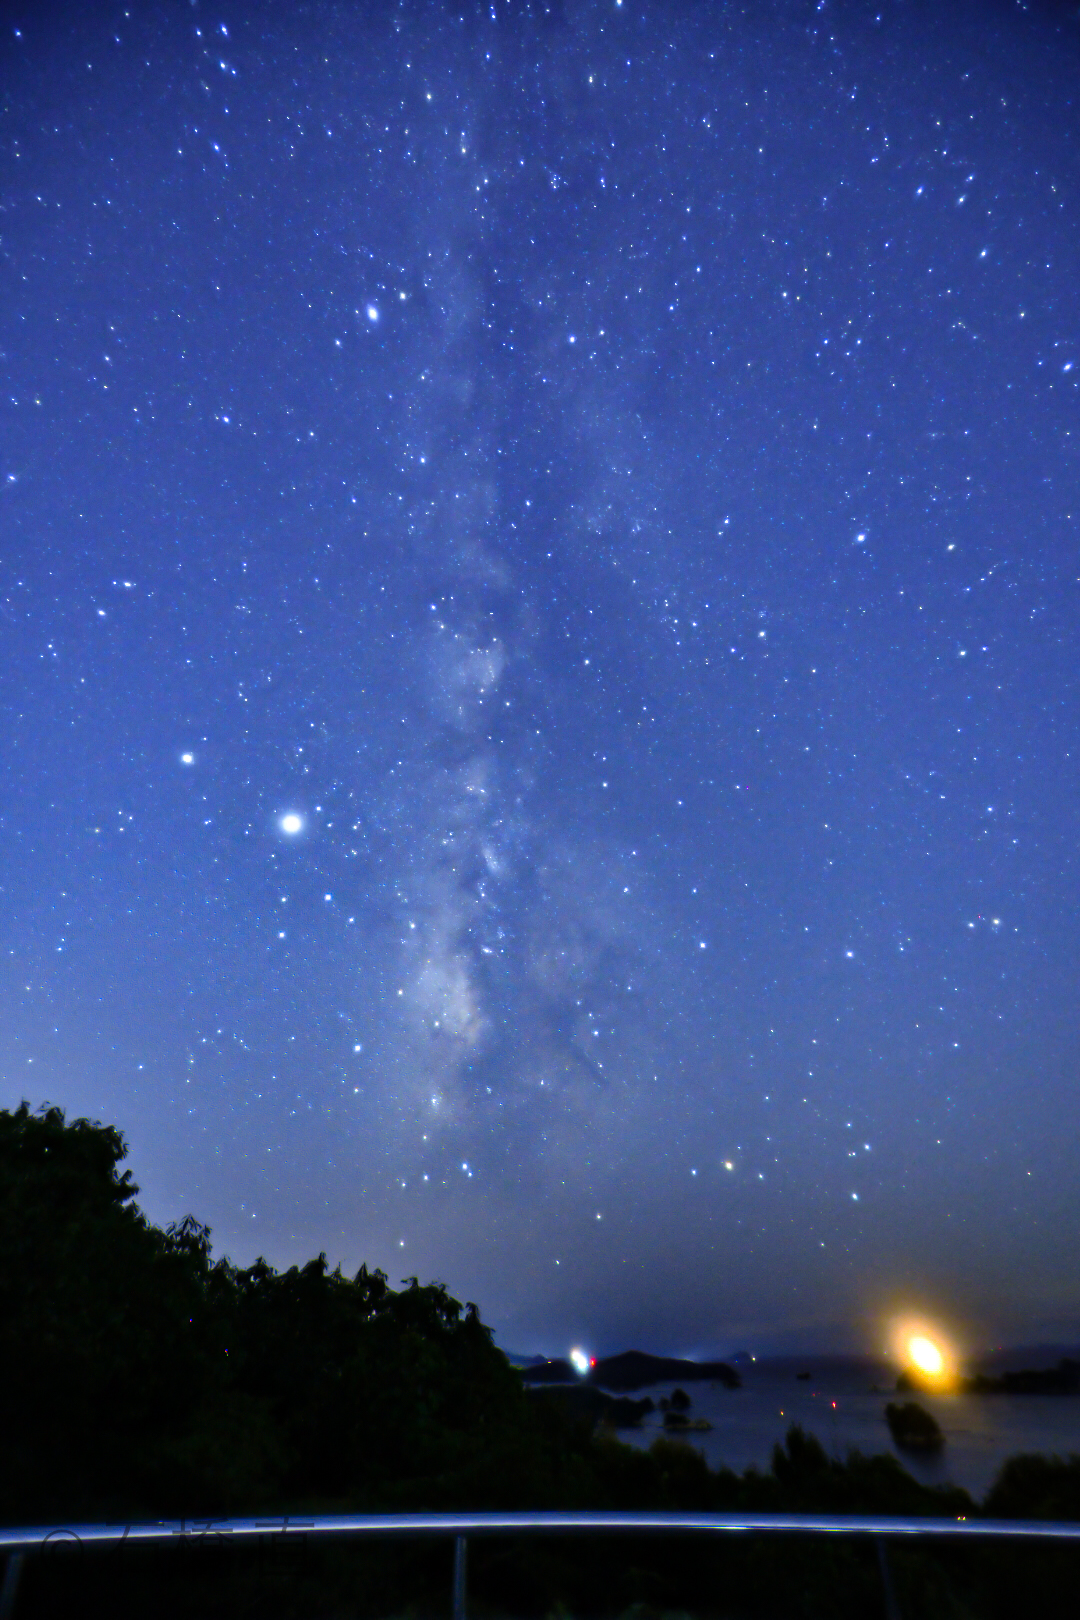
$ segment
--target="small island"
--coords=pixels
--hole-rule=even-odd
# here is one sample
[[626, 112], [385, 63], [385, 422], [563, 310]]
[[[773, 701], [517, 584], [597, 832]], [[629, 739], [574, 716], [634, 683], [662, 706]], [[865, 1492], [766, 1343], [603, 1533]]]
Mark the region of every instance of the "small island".
[[626, 1392], [666, 1382], [708, 1381], [722, 1384], [729, 1389], [741, 1388], [741, 1376], [729, 1363], [719, 1361], [697, 1362], [679, 1358], [658, 1356], [635, 1350], [600, 1358], [580, 1375], [566, 1358], [556, 1358], [520, 1368], [522, 1378], [528, 1384], [588, 1383], [615, 1392]]
[[944, 1434], [934, 1416], [916, 1402], [910, 1401], [902, 1404], [891, 1402], [885, 1407], [885, 1417], [894, 1443], [900, 1450], [926, 1454], [937, 1454], [943, 1449], [945, 1442]]

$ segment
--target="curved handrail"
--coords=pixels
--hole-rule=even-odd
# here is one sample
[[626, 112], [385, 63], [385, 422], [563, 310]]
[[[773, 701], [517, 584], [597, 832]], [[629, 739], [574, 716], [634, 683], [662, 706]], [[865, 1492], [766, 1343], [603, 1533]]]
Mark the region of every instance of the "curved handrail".
[[1080, 1540], [1080, 1524], [1049, 1521], [798, 1514], [728, 1514], [622, 1511], [508, 1512], [303, 1515], [260, 1518], [200, 1518], [165, 1521], [0, 1528], [0, 1554], [36, 1551], [65, 1542], [89, 1547], [230, 1537], [240, 1541], [267, 1537], [406, 1536], [440, 1534], [460, 1536], [570, 1532], [805, 1533], [839, 1536], [913, 1536]]

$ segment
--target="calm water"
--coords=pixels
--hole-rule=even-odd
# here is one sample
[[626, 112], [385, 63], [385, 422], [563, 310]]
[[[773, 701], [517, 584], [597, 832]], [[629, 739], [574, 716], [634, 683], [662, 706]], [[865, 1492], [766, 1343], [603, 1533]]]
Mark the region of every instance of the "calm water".
[[[752, 1464], [767, 1468], [773, 1444], [782, 1440], [789, 1425], [796, 1422], [818, 1438], [829, 1452], [842, 1456], [852, 1447], [867, 1453], [892, 1452], [914, 1476], [927, 1483], [953, 1482], [980, 1496], [986, 1491], [1004, 1459], [1019, 1452], [1080, 1453], [1080, 1396], [915, 1396], [936, 1417], [947, 1439], [941, 1456], [928, 1460], [895, 1451], [883, 1413], [888, 1400], [914, 1398], [894, 1394], [895, 1372], [882, 1363], [820, 1362], [769, 1362], [742, 1370], [743, 1388], [735, 1391], [704, 1383], [684, 1385], [692, 1403], [688, 1416], [706, 1418], [714, 1425], [711, 1432], [686, 1436], [714, 1467], [723, 1464], [740, 1472]], [[646, 1447], [663, 1432], [661, 1412], [646, 1419], [642, 1429], [622, 1431], [620, 1438]], [[656, 1403], [676, 1386], [665, 1384], [633, 1393], [636, 1399], [648, 1394]], [[811, 1370], [811, 1381], [797, 1381], [797, 1370]]]

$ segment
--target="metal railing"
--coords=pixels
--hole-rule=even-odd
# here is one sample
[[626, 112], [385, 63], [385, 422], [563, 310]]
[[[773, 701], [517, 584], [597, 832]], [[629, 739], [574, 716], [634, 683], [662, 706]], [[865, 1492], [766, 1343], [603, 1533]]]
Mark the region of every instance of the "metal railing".
[[503, 1535], [593, 1533], [807, 1534], [872, 1540], [876, 1548], [888, 1620], [901, 1620], [884, 1545], [889, 1538], [1045, 1540], [1080, 1542], [1080, 1523], [957, 1518], [949, 1519], [793, 1514], [728, 1514], [616, 1511], [505, 1512], [287, 1516], [277, 1518], [193, 1519], [139, 1523], [0, 1528], [0, 1554], [7, 1557], [0, 1597], [0, 1620], [11, 1620], [24, 1557], [64, 1544], [88, 1548], [219, 1540], [237, 1543], [308, 1538], [445, 1536], [454, 1538], [452, 1620], [465, 1620], [467, 1538]]

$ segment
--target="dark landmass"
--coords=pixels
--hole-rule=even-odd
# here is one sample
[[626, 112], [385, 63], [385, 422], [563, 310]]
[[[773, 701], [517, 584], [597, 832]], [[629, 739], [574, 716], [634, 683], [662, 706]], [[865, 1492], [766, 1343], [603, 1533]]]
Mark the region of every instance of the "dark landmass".
[[710, 1432], [713, 1426], [706, 1418], [690, 1416], [691, 1399], [683, 1389], [677, 1387], [669, 1397], [662, 1397], [657, 1404], [650, 1398], [635, 1400], [627, 1396], [611, 1396], [582, 1378], [572, 1384], [559, 1384], [537, 1387], [533, 1392], [535, 1396], [558, 1406], [562, 1413], [578, 1422], [587, 1421], [595, 1426], [595, 1431], [641, 1429], [644, 1418], [658, 1410], [663, 1414], [663, 1429], [668, 1436]]
[[658, 1409], [648, 1396], [638, 1401], [626, 1396], [612, 1396], [579, 1378], [573, 1385], [559, 1384], [552, 1387], [537, 1388], [533, 1393], [550, 1403], [554, 1403], [563, 1414], [575, 1421], [586, 1421], [594, 1427], [604, 1426], [616, 1430], [622, 1430], [641, 1427], [643, 1419]]
[[672, 1409], [667, 1411], [664, 1415], [664, 1429], [667, 1434], [684, 1434], [694, 1432], [709, 1432], [713, 1426], [708, 1420], [700, 1417], [696, 1418], [691, 1418], [684, 1412]]
[[519, 1365], [519, 1370], [525, 1384], [585, 1384], [596, 1381], [591, 1377], [581, 1377], [566, 1358], [555, 1358], [528, 1365]]
[[605, 1412], [605, 1420], [616, 1428], [625, 1428], [640, 1427], [644, 1417], [656, 1410], [653, 1401], [647, 1397], [640, 1400], [634, 1400], [627, 1396], [605, 1398], [609, 1403]]
[[[532, 1389], [494, 1346], [475, 1306], [459, 1304], [442, 1285], [409, 1278], [395, 1291], [381, 1271], [331, 1272], [323, 1256], [281, 1274], [262, 1259], [244, 1270], [210, 1256], [209, 1230], [190, 1217], [163, 1231], [140, 1212], [118, 1130], [27, 1106], [0, 1113], [0, 1524], [14, 1525], [348, 1512], [556, 1509], [1080, 1519], [1080, 1457], [1012, 1457], [980, 1505], [958, 1487], [922, 1485], [891, 1455], [830, 1457], [817, 1439], [792, 1425], [765, 1469], [711, 1468], [687, 1439], [703, 1420], [690, 1418], [687, 1391], [668, 1397], [665, 1421], [675, 1430], [644, 1450], [619, 1443], [612, 1430], [648, 1415], [653, 1403], [607, 1392], [589, 1380]], [[864, 1545], [795, 1537], [780, 1549], [755, 1537], [635, 1539], [630, 1557], [625, 1539], [556, 1537], [469, 1543], [471, 1613], [616, 1617], [825, 1615], [846, 1620], [881, 1612], [880, 1572]], [[185, 1535], [173, 1549], [73, 1550], [70, 1541], [26, 1560], [17, 1600], [19, 1620], [115, 1620], [118, 1614], [153, 1613], [157, 1620], [248, 1620], [328, 1615], [353, 1620], [446, 1611], [450, 1550], [435, 1540], [394, 1544], [251, 1546], [211, 1534], [197, 1544]], [[916, 1546], [890, 1553], [902, 1613], [994, 1620], [1073, 1613], [1080, 1575], [1078, 1548], [997, 1545], [967, 1552]], [[724, 1365], [632, 1355], [612, 1358], [616, 1380], [726, 1381]]]
[[907, 1402], [902, 1405], [891, 1402], [885, 1407], [885, 1416], [892, 1438], [897, 1447], [908, 1451], [935, 1455], [944, 1448], [945, 1436], [935, 1418], [915, 1402]]
[[524, 1380], [532, 1384], [590, 1383], [606, 1390], [624, 1392], [672, 1381], [688, 1382], [706, 1380], [721, 1383], [733, 1390], [741, 1386], [741, 1378], [734, 1368], [726, 1362], [696, 1362], [678, 1358], [658, 1356], [633, 1350], [613, 1356], [598, 1359], [586, 1375], [579, 1375], [567, 1360], [560, 1358], [520, 1369]]
[[[1054, 1368], [1030, 1368], [1004, 1372], [996, 1376], [983, 1373], [959, 1378], [954, 1387], [957, 1393], [983, 1395], [1075, 1395], [1080, 1393], [1080, 1361], [1064, 1358]], [[898, 1376], [896, 1387], [899, 1392], [928, 1391], [933, 1386], [914, 1372], [906, 1370]]]

